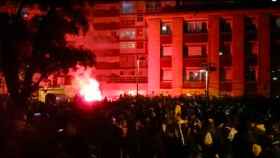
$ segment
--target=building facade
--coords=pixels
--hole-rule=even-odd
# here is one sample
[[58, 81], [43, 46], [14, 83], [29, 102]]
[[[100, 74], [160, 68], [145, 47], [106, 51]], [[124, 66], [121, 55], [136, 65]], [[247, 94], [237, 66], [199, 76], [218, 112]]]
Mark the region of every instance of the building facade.
[[[201, 95], [208, 94], [211, 96], [222, 96], [226, 95], [233, 96], [256, 95], [267, 96], [279, 94], [279, 80], [278, 82], [280, 68], [278, 63], [279, 55], [278, 51], [279, 46], [280, 14], [279, 7], [256, 8], [250, 9], [234, 9], [186, 10], [178, 9], [178, 2], [174, 1], [154, 1], [150, 2], [138, 1], [125, 1], [107, 4], [100, 3], [94, 7], [94, 27], [100, 29], [97, 31], [108, 30], [116, 43], [117, 47], [100, 47], [103, 53], [95, 51], [97, 58], [97, 65], [96, 67], [99, 72], [97, 78], [102, 82], [103, 90], [108, 92], [105, 95], [126, 93], [131, 94], [139, 93], [143, 94], [154, 95], [164, 94], [169, 95], [178, 95], [182, 94], [191, 95]], [[111, 48], [116, 48], [113, 53]], [[101, 21], [102, 25], [96, 22]], [[108, 52], [108, 57], [104, 57]]]
[[216, 5], [218, 1], [213, 1], [213, 4], [202, 5], [198, 3], [188, 3], [178, 0], [164, 0], [160, 1], [125, 1], [97, 2], [85, 8], [88, 14], [90, 26], [89, 32], [85, 36], [73, 38], [69, 41], [92, 50], [96, 56], [96, 66], [93, 72], [100, 83], [103, 96], [118, 96], [122, 94], [165, 95], [199, 95], [222, 96], [227, 95], [232, 96], [259, 95], [263, 96], [280, 95], [280, 51], [280, 12], [279, 5], [263, 7], [232, 7], [232, 0], [224, 1], [223, 5]]

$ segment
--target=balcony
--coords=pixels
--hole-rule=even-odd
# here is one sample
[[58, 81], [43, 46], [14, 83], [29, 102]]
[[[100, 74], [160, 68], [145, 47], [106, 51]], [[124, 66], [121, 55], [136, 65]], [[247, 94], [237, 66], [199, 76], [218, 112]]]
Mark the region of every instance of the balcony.
[[191, 43], [206, 43], [208, 40], [208, 33], [202, 32], [201, 34], [200, 32], [196, 33], [191, 33], [192, 32], [188, 33], [184, 33], [184, 42]]
[[118, 62], [97, 62], [96, 64], [96, 68], [99, 69], [116, 69], [120, 67], [120, 63]]
[[96, 17], [109, 17], [113, 16], [111, 17], [115, 16], [119, 16], [120, 14], [120, 10], [118, 9], [102, 10], [100, 9], [97, 10], [97, 9], [93, 11], [93, 16]]
[[184, 81], [183, 86], [183, 88], [198, 89], [205, 89], [206, 83], [205, 81], [201, 80], [197, 81]]
[[229, 92], [233, 91], [232, 90], [232, 81], [221, 81], [220, 86], [220, 91]]
[[250, 95], [248, 96], [252, 95], [256, 95], [257, 93], [257, 82], [255, 81], [247, 81], [245, 87], [245, 91], [246, 95]]
[[161, 81], [160, 86], [161, 89], [171, 89], [172, 87], [172, 83], [171, 82]]
[[184, 66], [187, 67], [201, 67], [202, 64], [207, 62], [207, 58], [204, 56], [187, 56], [189, 57], [184, 57]]
[[135, 83], [136, 85], [137, 81], [139, 83], [147, 83], [148, 80], [147, 77], [143, 76], [135, 77], [137, 76], [120, 77], [122, 76], [108, 76], [107, 81], [110, 83]]
[[169, 35], [164, 34], [166, 35], [161, 35], [160, 38], [160, 42], [163, 44], [171, 44], [172, 42], [172, 35], [168, 34]]
[[162, 58], [161, 56], [160, 66], [163, 67], [171, 67], [172, 65], [172, 61], [171, 56], [163, 56]]
[[257, 34], [256, 30], [249, 30], [247, 31], [246, 32], [246, 41], [255, 41], [257, 38]]
[[120, 28], [120, 24], [116, 22], [110, 22], [108, 23], [94, 23], [93, 26], [96, 30], [106, 30], [119, 29]]
[[256, 54], [248, 53], [250, 54], [246, 55], [246, 61], [248, 64], [249, 65], [254, 65], [252, 66], [257, 65], [258, 61], [257, 56]]
[[223, 54], [225, 55], [221, 55], [220, 58], [220, 62], [221, 66], [232, 66], [232, 58], [230, 54]]
[[224, 41], [228, 42], [232, 41], [232, 33], [230, 32], [221, 32], [221, 40]]

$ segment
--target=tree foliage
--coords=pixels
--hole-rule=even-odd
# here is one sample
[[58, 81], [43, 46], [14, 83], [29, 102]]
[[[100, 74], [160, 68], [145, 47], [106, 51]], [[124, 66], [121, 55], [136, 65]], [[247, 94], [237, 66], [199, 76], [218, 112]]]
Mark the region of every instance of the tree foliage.
[[[37, 90], [40, 82], [49, 75], [58, 71], [67, 69], [74, 66], [78, 63], [92, 66], [95, 60], [93, 53], [88, 50], [73, 47], [66, 42], [65, 37], [66, 34], [76, 34], [87, 31], [88, 27], [86, 16], [83, 12], [83, 4], [75, 0], [53, 0], [49, 1], [45, 0], [22, 0], [21, 2], [15, 3], [16, 11], [14, 14], [0, 13], [1, 28], [0, 31], [0, 66], [5, 77], [9, 93], [12, 99], [15, 103], [24, 105], [34, 90]], [[30, 15], [29, 10], [33, 6], [37, 6], [39, 9], [39, 13], [35, 15]], [[35, 73], [40, 73], [42, 78], [35, 82], [32, 79]]]

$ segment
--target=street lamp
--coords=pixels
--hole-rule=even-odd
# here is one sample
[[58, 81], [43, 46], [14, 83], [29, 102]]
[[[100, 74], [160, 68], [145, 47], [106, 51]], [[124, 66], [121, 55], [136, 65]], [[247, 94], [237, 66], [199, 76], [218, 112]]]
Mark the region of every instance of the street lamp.
[[136, 96], [138, 96], [139, 87], [139, 83], [138, 79], [140, 68], [140, 59], [137, 55], [136, 65], [137, 63], [136, 67], [137, 65], [136, 78]]
[[208, 72], [210, 72], [206, 69], [202, 69], [204, 70], [200, 70], [200, 74], [201, 73], [205, 72], [205, 96], [208, 97]]

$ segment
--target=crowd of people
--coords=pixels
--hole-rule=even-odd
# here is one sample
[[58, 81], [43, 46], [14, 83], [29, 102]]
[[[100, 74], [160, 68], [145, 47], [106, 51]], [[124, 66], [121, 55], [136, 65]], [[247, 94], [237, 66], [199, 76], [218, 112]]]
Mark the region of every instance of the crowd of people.
[[142, 97], [123, 96], [115, 101], [111, 101], [105, 100], [101, 102], [91, 104], [79, 102], [75, 102], [62, 105], [37, 105], [30, 109], [27, 115], [27, 122], [21, 141], [21, 147], [20, 152], [28, 158], [36, 157], [75, 158], [190, 158], [280, 158], [280, 130], [279, 99], [255, 97], [253, 98], [215, 98], [193, 97], [180, 96], [175, 98], [163, 96], [153, 97]]

